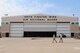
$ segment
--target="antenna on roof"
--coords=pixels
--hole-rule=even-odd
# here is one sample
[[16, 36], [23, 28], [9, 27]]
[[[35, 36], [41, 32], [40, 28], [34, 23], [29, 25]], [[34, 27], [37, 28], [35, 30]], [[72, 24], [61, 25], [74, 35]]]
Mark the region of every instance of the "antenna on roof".
[[72, 15], [75, 16], [75, 14]]

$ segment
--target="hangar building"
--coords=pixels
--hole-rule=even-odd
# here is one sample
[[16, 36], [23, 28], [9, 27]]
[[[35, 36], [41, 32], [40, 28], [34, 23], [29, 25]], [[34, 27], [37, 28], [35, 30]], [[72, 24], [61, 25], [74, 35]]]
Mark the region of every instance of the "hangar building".
[[77, 17], [73, 17], [61, 16], [50, 15], [42, 14], [34, 14], [32, 15], [15, 16], [8, 16], [2, 17], [2, 25], [1, 30], [2, 36], [11, 37], [52, 37], [53, 35], [57, 36], [61, 33], [67, 36], [68, 37], [73, 37], [74, 35], [75, 34], [79, 32], [79, 27], [78, 18]]

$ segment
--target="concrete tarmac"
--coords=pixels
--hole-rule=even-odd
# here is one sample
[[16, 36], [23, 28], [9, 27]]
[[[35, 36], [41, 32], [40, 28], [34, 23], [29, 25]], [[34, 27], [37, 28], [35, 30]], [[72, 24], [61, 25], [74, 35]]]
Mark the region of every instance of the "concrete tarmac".
[[53, 38], [52, 40], [52, 38], [33, 38], [35, 39], [29, 38], [0, 38], [0, 53], [80, 53], [80, 40], [79, 39], [69, 38], [63, 38], [64, 43], [63, 41], [63, 43], [59, 43], [59, 42], [59, 38], [55, 39], [58, 41], [58, 43], [54, 43], [56, 42], [52, 43]]

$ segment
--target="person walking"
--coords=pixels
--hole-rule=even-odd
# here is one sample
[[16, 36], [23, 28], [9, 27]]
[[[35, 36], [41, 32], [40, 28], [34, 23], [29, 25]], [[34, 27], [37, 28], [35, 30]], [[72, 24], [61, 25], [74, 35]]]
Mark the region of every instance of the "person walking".
[[63, 39], [62, 34], [61, 32], [59, 38], [60, 38], [59, 43], [63, 43]]
[[53, 35], [53, 39], [52, 43], [54, 43], [54, 41], [57, 43], [55, 35]]
[[0, 34], [0, 39], [1, 37], [1, 32]]

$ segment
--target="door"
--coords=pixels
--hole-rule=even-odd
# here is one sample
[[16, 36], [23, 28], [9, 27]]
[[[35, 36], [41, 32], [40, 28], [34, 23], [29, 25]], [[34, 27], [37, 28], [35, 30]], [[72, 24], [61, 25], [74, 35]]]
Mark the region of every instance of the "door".
[[10, 26], [10, 37], [16, 37], [14, 36], [19, 37], [23, 37], [23, 23], [11, 23]]
[[52, 37], [54, 33], [56, 36], [56, 23], [24, 23], [24, 37]]
[[45, 32], [47, 31], [43, 32], [26, 32], [25, 30], [24, 35], [24, 37], [53, 37], [54, 34], [56, 37], [56, 32], [55, 31], [51, 32], [53, 31], [50, 32], [50, 31]]
[[69, 37], [71, 36], [70, 27], [70, 23], [68, 22], [62, 22], [60, 23], [61, 22], [57, 23], [57, 35], [59, 35], [61, 33], [66, 36]]
[[56, 31], [56, 24], [54, 23], [24, 23], [24, 31]]

